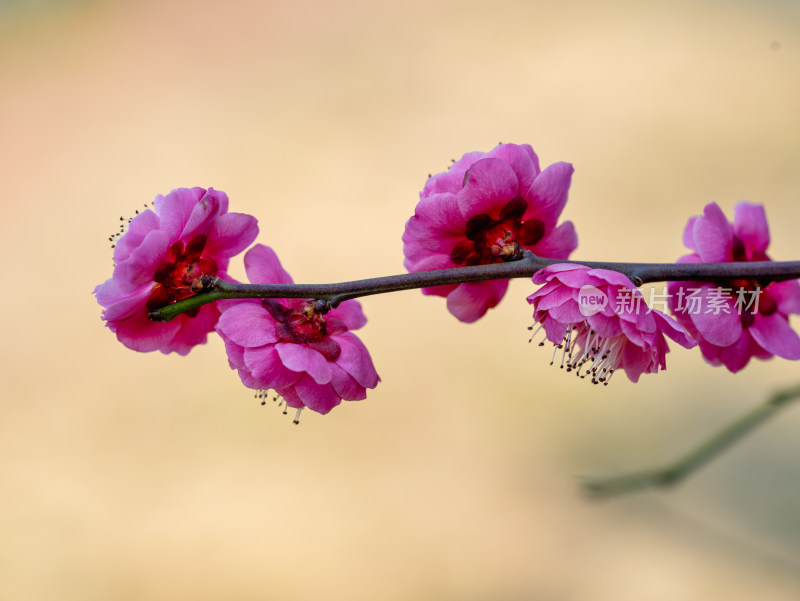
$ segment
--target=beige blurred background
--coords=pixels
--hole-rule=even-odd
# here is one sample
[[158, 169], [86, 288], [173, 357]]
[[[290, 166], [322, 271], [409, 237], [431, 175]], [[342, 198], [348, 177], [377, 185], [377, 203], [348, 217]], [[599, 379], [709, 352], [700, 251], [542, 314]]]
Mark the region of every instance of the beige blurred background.
[[[0, 600], [324, 599], [563, 600], [794, 600], [800, 591], [800, 410], [789, 411], [674, 491], [644, 493], [598, 505], [581, 497], [577, 476], [619, 473], [671, 460], [776, 389], [800, 379], [797, 366], [781, 360], [754, 364], [736, 376], [703, 363], [698, 353], [673, 348], [666, 373], [599, 389], [548, 367], [550, 353], [527, 344], [529, 282], [515, 281], [503, 304], [474, 326], [462, 325], [446, 313], [443, 300], [408, 292], [364, 300], [370, 324], [361, 332], [384, 381], [366, 402], [345, 404], [326, 417], [306, 412], [298, 428], [274, 406], [260, 407], [227, 366], [223, 347], [216, 338], [184, 358], [127, 351], [103, 326], [91, 290], [112, 273], [108, 235], [138, 207], [177, 186], [213, 186], [230, 194], [232, 208], [260, 219], [260, 241], [273, 246], [298, 282], [329, 282], [402, 272], [401, 233], [426, 178], [468, 150], [488, 150], [500, 141], [533, 144], [544, 165], [567, 159], [576, 169], [565, 218], [575, 221], [581, 241], [576, 258], [669, 261], [684, 253], [679, 237], [687, 218], [716, 200], [729, 215], [740, 198], [767, 204], [775, 258], [800, 259], [800, 11], [794, 2], [491, 2], [193, 2], [191, 1], [0, 3], [0, 172], [3, 176], [0, 246], [4, 260], [0, 360]], [[231, 272], [243, 276], [240, 258]]]

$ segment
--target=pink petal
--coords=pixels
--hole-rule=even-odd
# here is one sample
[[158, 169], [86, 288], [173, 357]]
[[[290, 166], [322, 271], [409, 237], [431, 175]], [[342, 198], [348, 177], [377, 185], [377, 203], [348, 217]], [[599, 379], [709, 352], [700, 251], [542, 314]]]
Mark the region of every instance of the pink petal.
[[711, 291], [717, 289], [709, 284], [703, 284], [697, 296], [699, 302], [695, 305], [691, 305], [693, 301], [685, 299], [684, 304], [689, 309], [688, 314], [701, 336], [709, 342], [718, 346], [727, 346], [734, 343], [742, 334], [741, 319], [731, 299], [725, 299], [724, 304], [729, 308], [729, 314], [722, 311], [715, 315], [713, 308], [709, 313], [710, 306], [709, 302]]
[[153, 277], [159, 265], [165, 260], [166, 252], [172, 242], [163, 230], [155, 230], [148, 233], [141, 245], [135, 250], [131, 254], [125, 262], [117, 265], [114, 272], [114, 278], [125, 280], [134, 285], [141, 285], [153, 282]]
[[356, 330], [362, 327], [366, 324], [367, 320], [364, 314], [360, 303], [355, 300], [348, 300], [343, 302], [337, 307], [327, 314], [332, 318], [340, 320], [345, 324], [348, 330]]
[[571, 300], [549, 310], [550, 316], [561, 322], [569, 324], [580, 323], [586, 320], [586, 316], [581, 313], [577, 302]]
[[115, 321], [124, 320], [130, 317], [135, 313], [140, 311], [144, 311], [147, 299], [149, 295], [146, 292], [144, 295], [136, 296], [125, 299], [110, 306], [102, 313], [102, 319], [109, 321]]
[[564, 272], [575, 271], [580, 271], [584, 273], [590, 268], [576, 263], [562, 263], [560, 264], [552, 264], [538, 271], [534, 274], [532, 279], [534, 284], [542, 284], [555, 278], [557, 274]]
[[327, 359], [319, 352], [310, 348], [303, 344], [280, 342], [274, 345], [283, 364], [289, 369], [296, 372], [305, 372], [312, 376], [317, 383], [322, 384], [326, 384], [330, 382], [332, 375], [332, 371]]
[[572, 221], [566, 221], [548, 232], [543, 239], [529, 249], [539, 256], [548, 258], [561, 259], [567, 259], [572, 252], [577, 248], [578, 240]]
[[800, 338], [790, 326], [786, 317], [777, 312], [770, 315], [756, 314], [753, 324], [747, 329], [757, 344], [769, 352], [780, 357], [793, 360], [800, 359]]
[[128, 226], [126, 232], [118, 241], [115, 246], [113, 255], [115, 264], [119, 264], [125, 261], [130, 255], [142, 242], [148, 233], [159, 228], [159, 218], [152, 210], [148, 209], [134, 217]]
[[589, 316], [585, 318], [591, 329], [604, 338], [610, 338], [620, 335], [622, 332], [620, 325], [620, 319], [616, 316], [609, 316], [602, 313], [597, 313], [597, 314]]
[[257, 219], [249, 215], [238, 213], [225, 213], [215, 220], [210, 228], [208, 240], [204, 254], [213, 257], [219, 256], [230, 257], [240, 253], [254, 241], [258, 233]]
[[333, 408], [341, 403], [341, 399], [336, 393], [332, 385], [328, 384], [322, 385], [316, 382], [309, 376], [305, 376], [294, 385], [294, 391], [306, 407], [321, 414], [326, 414]]
[[[304, 402], [296, 392], [293, 385], [290, 387], [281, 389], [276, 391], [284, 400], [287, 406], [294, 408], [304, 408], [305, 406]], [[300, 377], [308, 377], [304, 373]], [[313, 382], [314, 379], [308, 378]]]
[[421, 199], [425, 198], [433, 194], [437, 194], [443, 192], [456, 193], [462, 189], [463, 185], [464, 175], [467, 169], [485, 154], [477, 151], [465, 154], [446, 171], [433, 176], [428, 179], [420, 195]]
[[355, 335], [349, 332], [334, 336], [334, 338], [341, 348], [341, 355], [336, 359], [335, 364], [355, 378], [358, 384], [366, 388], [375, 388], [380, 379], [375, 369], [368, 351], [360, 339]]
[[240, 302], [225, 309], [217, 324], [217, 329], [221, 334], [240, 346], [247, 347], [258, 347], [263, 345], [277, 342], [279, 338], [274, 320], [261, 303], [245, 302]]
[[218, 320], [220, 313], [214, 303], [201, 306], [197, 316], [190, 317], [185, 314], [179, 315], [174, 321], [179, 321], [180, 327], [168, 345], [159, 349], [164, 353], [175, 352], [181, 355], [187, 355], [194, 346], [206, 343], [208, 333], [213, 331]]
[[733, 230], [745, 245], [748, 260], [763, 260], [759, 258], [764, 254], [770, 242], [770, 236], [764, 206], [747, 202], [739, 202], [735, 207]]
[[247, 369], [245, 365], [244, 356], [245, 348], [233, 342], [229, 339], [223, 337], [227, 356], [228, 356], [229, 366], [233, 369]]
[[564, 286], [554, 282], [549, 282], [532, 295], [528, 297], [528, 301], [534, 303], [537, 310], [548, 310], [564, 303], [575, 299], [578, 291], [574, 288], [568, 286]]
[[485, 158], [497, 158], [507, 162], [516, 175], [518, 180], [519, 190], [527, 190], [539, 174], [538, 158], [534, 152], [531, 146], [527, 145], [520, 146], [515, 144], [501, 144], [485, 154]]
[[600, 278], [605, 282], [622, 288], [631, 290], [637, 296], [641, 297], [641, 294], [628, 277], [622, 273], [611, 270], [599, 269], [591, 269], [587, 272], [588, 275]]
[[689, 220], [684, 230], [682, 237], [683, 244], [688, 248], [693, 251], [697, 252], [697, 249], [694, 238], [694, 230], [696, 221], [701, 218], [698, 216], [692, 216]]
[[353, 401], [365, 399], [367, 396], [366, 389], [362, 386], [349, 374], [337, 365], [332, 365], [333, 374], [331, 382], [336, 394], [344, 400]]
[[449, 254], [429, 254], [416, 260], [408, 258], [404, 261], [404, 265], [409, 272], [417, 272], [434, 270], [452, 268], [457, 266], [450, 260]]
[[408, 220], [403, 237], [405, 247], [404, 252], [407, 257], [413, 257], [415, 247], [429, 251], [449, 253], [456, 244], [465, 237], [465, 221], [463, 217], [455, 194], [447, 193], [433, 195], [420, 201], [415, 210], [415, 215]]
[[697, 219], [694, 225], [694, 238], [698, 253], [704, 262], [730, 262], [732, 258], [732, 244], [733, 232], [723, 212], [716, 203], [709, 203], [704, 209], [704, 216]]
[[553, 229], [567, 201], [569, 187], [574, 169], [570, 163], [558, 162], [546, 167], [522, 195], [528, 202], [528, 208], [523, 219], [536, 218], [544, 222], [547, 230]]
[[627, 343], [622, 352], [623, 355], [622, 364], [627, 376], [631, 382], [637, 383], [642, 373], [645, 373], [649, 366], [651, 359], [649, 355], [638, 346], [634, 344]]
[[472, 216], [484, 213], [494, 216], [498, 215], [503, 207], [520, 192], [516, 175], [508, 163], [500, 159], [484, 158], [473, 164], [465, 174], [463, 188], [458, 194], [458, 204], [464, 219], [469, 220]]
[[261, 244], [257, 244], [250, 249], [245, 255], [244, 260], [246, 273], [250, 282], [256, 284], [293, 284], [292, 278], [283, 268], [275, 252], [269, 247]]
[[779, 312], [787, 315], [800, 313], [800, 283], [796, 280], [789, 280], [781, 282], [774, 282], [770, 284], [762, 290], [762, 294], [766, 293], [775, 301]]
[[165, 196], [158, 195], [153, 203], [154, 209], [160, 219], [160, 227], [168, 236], [171, 241], [178, 240], [196, 205], [206, 192], [204, 188], [196, 187], [191, 189], [185, 188], [175, 189]]
[[548, 314], [545, 318], [543, 324], [546, 336], [548, 340], [555, 344], [558, 344], [562, 342], [566, 334], [568, 324], [560, 321], [554, 318]]
[[180, 235], [181, 239], [185, 241], [189, 241], [197, 235], [205, 232], [212, 223], [226, 211], [228, 202], [227, 195], [223, 192], [213, 190], [213, 188], [209, 188], [207, 192], [200, 198], [193, 208], [191, 213]]
[[[282, 361], [274, 345], [266, 345], [261, 347], [244, 349], [243, 356], [244, 364], [258, 383], [258, 389], [273, 389], [278, 390], [292, 386], [303, 377], [303, 370], [293, 371], [287, 368]], [[229, 361], [233, 361], [235, 357], [229, 355]]]
[[159, 350], [170, 342], [180, 328], [180, 322], [177, 318], [168, 322], [153, 322], [147, 316], [146, 311], [142, 311], [122, 321], [109, 322], [108, 326], [115, 331], [119, 341], [130, 349], [141, 352], [148, 352]]
[[744, 368], [748, 363], [753, 355], [755, 344], [747, 329], [745, 329], [739, 339], [731, 345], [724, 347], [715, 347], [719, 350], [714, 354], [717, 366], [720, 362], [729, 370], [734, 374]]
[[152, 280], [144, 285], [135, 285], [131, 282], [125, 279], [112, 277], [96, 287], [93, 292], [99, 304], [104, 307], [109, 307], [113, 304], [127, 300], [133, 297], [138, 297], [148, 294], [152, 287]]
[[688, 333], [684, 328], [677, 323], [674, 319], [658, 310], [653, 310], [652, 314], [654, 315], [658, 329], [674, 341], [685, 348], [690, 349], [696, 347], [697, 343]]
[[447, 309], [462, 322], [471, 323], [479, 319], [490, 309], [498, 304], [506, 292], [508, 285], [508, 280], [493, 280], [495, 281], [461, 283], [447, 297]]

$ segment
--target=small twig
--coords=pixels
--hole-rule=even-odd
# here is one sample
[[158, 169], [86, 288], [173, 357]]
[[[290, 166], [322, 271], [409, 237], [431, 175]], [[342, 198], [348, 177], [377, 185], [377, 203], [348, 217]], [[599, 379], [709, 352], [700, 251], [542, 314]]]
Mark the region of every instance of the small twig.
[[593, 498], [606, 498], [653, 487], [667, 487], [675, 485], [719, 455], [780, 410], [800, 397], [800, 384], [772, 395], [767, 401], [746, 413], [673, 464], [620, 476], [602, 479], [587, 479], [582, 484], [584, 490]]

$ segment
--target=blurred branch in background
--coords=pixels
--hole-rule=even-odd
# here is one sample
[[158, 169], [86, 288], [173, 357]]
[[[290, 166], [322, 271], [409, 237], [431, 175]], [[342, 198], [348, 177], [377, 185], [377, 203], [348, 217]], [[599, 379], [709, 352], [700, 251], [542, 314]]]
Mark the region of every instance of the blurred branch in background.
[[669, 487], [677, 484], [723, 452], [780, 410], [800, 398], [800, 383], [774, 394], [763, 403], [745, 414], [724, 428], [712, 437], [675, 462], [666, 466], [648, 469], [630, 474], [608, 478], [593, 478], [585, 479], [581, 486], [591, 498], [600, 499], [654, 487]]

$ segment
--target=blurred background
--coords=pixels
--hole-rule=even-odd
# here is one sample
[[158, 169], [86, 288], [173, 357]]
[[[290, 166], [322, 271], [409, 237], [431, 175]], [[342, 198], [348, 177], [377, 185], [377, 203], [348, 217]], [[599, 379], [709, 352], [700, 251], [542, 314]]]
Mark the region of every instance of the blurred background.
[[[579, 476], [613, 475], [670, 461], [779, 388], [800, 380], [797, 365], [781, 360], [754, 363], [737, 375], [706, 365], [698, 352], [673, 347], [666, 373], [598, 388], [549, 367], [550, 352], [528, 344], [530, 282], [514, 281], [504, 302], [478, 323], [466, 327], [447, 314], [443, 300], [412, 291], [363, 300], [370, 323], [361, 332], [384, 382], [362, 403], [346, 403], [324, 417], [306, 411], [297, 427], [272, 404], [262, 408], [230, 369], [218, 338], [184, 358], [127, 351], [103, 325], [91, 290], [111, 275], [110, 234], [139, 207], [176, 186], [213, 186], [230, 194], [231, 208], [260, 218], [260, 242], [273, 246], [298, 283], [331, 282], [402, 272], [401, 234], [426, 178], [469, 150], [487, 151], [501, 141], [533, 144], [544, 166], [563, 159], [576, 166], [565, 218], [575, 221], [581, 243], [573, 259], [671, 261], [684, 254], [680, 235], [688, 218], [714, 200], [730, 215], [741, 198], [766, 204], [776, 259], [800, 259], [800, 9], [794, 1], [616, 2], [433, 1], [380, 2], [44, 1], [0, 3], [0, 171], [3, 175], [0, 249], [5, 258], [0, 353], [0, 600], [298, 599], [595, 600], [798, 599], [800, 585], [800, 410], [789, 410], [677, 489], [595, 503], [580, 495]], [[240, 257], [230, 271], [243, 278]]]

